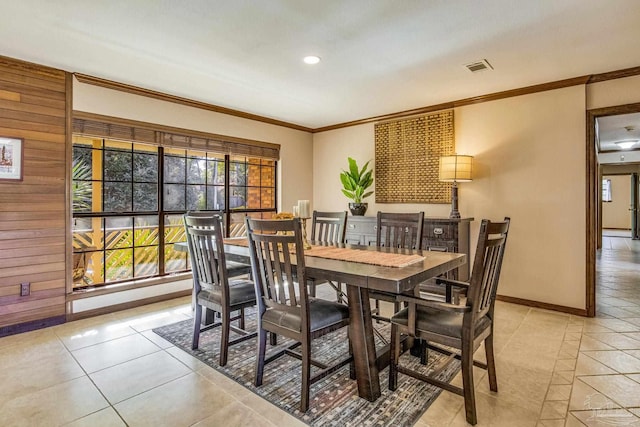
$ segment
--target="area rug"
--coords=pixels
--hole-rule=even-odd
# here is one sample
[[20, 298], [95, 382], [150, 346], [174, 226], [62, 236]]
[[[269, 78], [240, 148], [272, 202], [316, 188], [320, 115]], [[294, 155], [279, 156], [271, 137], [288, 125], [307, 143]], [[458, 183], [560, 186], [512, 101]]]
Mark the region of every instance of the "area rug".
[[[227, 366], [223, 367], [218, 366], [220, 330], [216, 328], [201, 333], [199, 349], [191, 350], [192, 330], [192, 320], [187, 320], [157, 328], [153, 331], [179, 348], [232, 379], [263, 398], [311, 426], [318, 427], [341, 426], [411, 426], [416, 422], [442, 390], [399, 373], [397, 391], [388, 391], [388, 367], [380, 373], [381, 396], [374, 403], [358, 397], [356, 381], [349, 378], [349, 367], [346, 366], [313, 385], [311, 389], [309, 410], [305, 413], [299, 412], [301, 362], [296, 358], [285, 355], [266, 365], [262, 386], [256, 388], [253, 384], [256, 343], [255, 338], [230, 347]], [[312, 357], [326, 363], [341, 359], [348, 351], [346, 328], [316, 339], [312, 344]], [[431, 372], [445, 356], [430, 350], [427, 366], [419, 365], [419, 359], [407, 352], [401, 358], [402, 365], [422, 368], [425, 373]], [[448, 382], [459, 370], [461, 365], [454, 361], [439, 374], [438, 378]], [[384, 323], [374, 325], [386, 340], [390, 335], [390, 326]], [[255, 314], [249, 313], [246, 326], [250, 330], [255, 327]], [[384, 342], [376, 336], [376, 346], [383, 346]], [[278, 345], [285, 344], [287, 340], [279, 337]], [[267, 356], [272, 348], [268, 343]]]

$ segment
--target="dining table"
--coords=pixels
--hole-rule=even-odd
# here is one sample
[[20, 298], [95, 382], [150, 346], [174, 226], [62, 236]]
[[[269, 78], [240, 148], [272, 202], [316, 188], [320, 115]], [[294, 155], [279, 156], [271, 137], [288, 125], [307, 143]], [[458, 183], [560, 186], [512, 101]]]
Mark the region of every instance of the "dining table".
[[[379, 371], [388, 365], [389, 357], [388, 343], [383, 349], [376, 349], [374, 328], [369, 296], [370, 291], [380, 291], [392, 294], [405, 294], [413, 291], [420, 283], [464, 265], [467, 261], [467, 254], [433, 251], [425, 251], [384, 247], [341, 244], [331, 246], [340, 250], [340, 256], [319, 256], [323, 251], [316, 250], [328, 245], [316, 245], [311, 241], [311, 250], [305, 253], [306, 274], [318, 281], [332, 281], [346, 284], [347, 297], [350, 317], [349, 330], [349, 337], [351, 341], [359, 396], [373, 402], [381, 395]], [[250, 259], [246, 238], [224, 239], [225, 256], [227, 260], [248, 263]], [[176, 250], [187, 250], [186, 244], [176, 244]]]

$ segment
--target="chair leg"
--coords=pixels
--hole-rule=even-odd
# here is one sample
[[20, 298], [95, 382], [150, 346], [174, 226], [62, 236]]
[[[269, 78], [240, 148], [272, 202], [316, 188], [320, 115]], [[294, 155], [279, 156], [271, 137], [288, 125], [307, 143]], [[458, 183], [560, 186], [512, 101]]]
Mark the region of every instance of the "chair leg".
[[302, 338], [302, 346], [301, 350], [302, 358], [302, 369], [301, 390], [300, 411], [304, 413], [308, 410], [309, 406], [310, 384], [311, 355], [310, 337], [308, 335]]
[[255, 371], [255, 376], [254, 383], [256, 387], [262, 385], [264, 368], [265, 353], [266, 349], [267, 331], [261, 328], [258, 328], [257, 337], [257, 353]]
[[198, 348], [199, 344], [200, 326], [202, 314], [202, 306], [196, 303], [195, 305], [194, 320], [194, 324], [192, 344], [192, 349], [194, 350]]
[[[375, 310], [377, 315], [380, 316], [381, 314], [380, 305], [380, 301], [376, 299], [375, 302]], [[376, 319], [376, 323], [380, 323], [380, 320], [378, 319]]]
[[470, 339], [465, 339], [463, 334], [461, 354], [461, 365], [463, 388], [463, 394], [465, 405], [466, 420], [469, 424], [474, 425], [477, 423], [473, 371], [473, 346]]
[[342, 289], [342, 285], [340, 282], [336, 282], [335, 284], [336, 288], [336, 302], [342, 303], [342, 296], [343, 294]]
[[246, 309], [242, 308], [240, 310], [239, 326], [240, 329], [245, 330], [245, 310]]
[[230, 325], [230, 313], [228, 309], [223, 309], [221, 315], [222, 319], [221, 320], [221, 341], [220, 345], [219, 366], [225, 366], [227, 362], [227, 358], [229, 345]]
[[316, 297], [316, 284], [314, 279], [310, 279], [312, 280], [308, 280], [309, 294], [309, 296], [314, 297]]
[[493, 337], [493, 333], [485, 339], [485, 346], [487, 366], [490, 388], [491, 391], [496, 392], [498, 391], [497, 379], [496, 372], [494, 350]]
[[420, 363], [423, 365], [427, 365], [428, 359], [428, 351], [427, 342], [424, 338], [419, 340], [420, 350]]
[[397, 325], [392, 324], [390, 344], [390, 352], [389, 375], [389, 390], [395, 391], [397, 387], [397, 377], [398, 379], [397, 365], [399, 361], [400, 349], [400, 335]]

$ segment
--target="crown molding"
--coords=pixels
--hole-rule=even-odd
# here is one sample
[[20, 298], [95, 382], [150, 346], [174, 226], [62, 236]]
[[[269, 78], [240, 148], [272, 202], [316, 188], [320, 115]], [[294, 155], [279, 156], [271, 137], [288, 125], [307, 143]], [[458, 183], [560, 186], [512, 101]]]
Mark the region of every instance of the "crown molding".
[[551, 82], [520, 88], [467, 98], [455, 101], [394, 113], [357, 120], [313, 129], [313, 133], [321, 132], [373, 122], [386, 121], [443, 110], [458, 107], [513, 97], [567, 87], [586, 84], [591, 76], [583, 76], [574, 78]]
[[78, 73], [73, 74], [79, 82], [133, 94], [152, 98], [197, 108], [229, 115], [261, 122], [311, 133], [314, 129], [287, 122], [269, 118], [229, 108], [168, 94], [113, 81]]
[[375, 122], [393, 120], [459, 107], [524, 95], [579, 85], [584, 85], [633, 76], [640, 75], [640, 66], [620, 70], [571, 78], [493, 93], [392, 113], [355, 120], [316, 128], [311, 128], [291, 123], [199, 101], [192, 100], [126, 84], [78, 73], [74, 73], [75, 78], [80, 82], [170, 102], [266, 123], [306, 132], [317, 133]]

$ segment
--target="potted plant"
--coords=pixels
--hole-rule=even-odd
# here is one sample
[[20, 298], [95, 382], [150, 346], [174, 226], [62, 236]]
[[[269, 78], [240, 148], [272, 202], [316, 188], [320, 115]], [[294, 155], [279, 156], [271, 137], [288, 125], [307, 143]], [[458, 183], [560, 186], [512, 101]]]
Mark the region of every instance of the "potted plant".
[[370, 162], [368, 160], [360, 170], [354, 158], [348, 157], [348, 161], [349, 169], [341, 171], [340, 178], [343, 186], [342, 193], [354, 202], [349, 203], [349, 208], [352, 214], [361, 216], [365, 214], [368, 204], [361, 201], [374, 193], [371, 191], [365, 192], [373, 183], [372, 170], [367, 170]]

